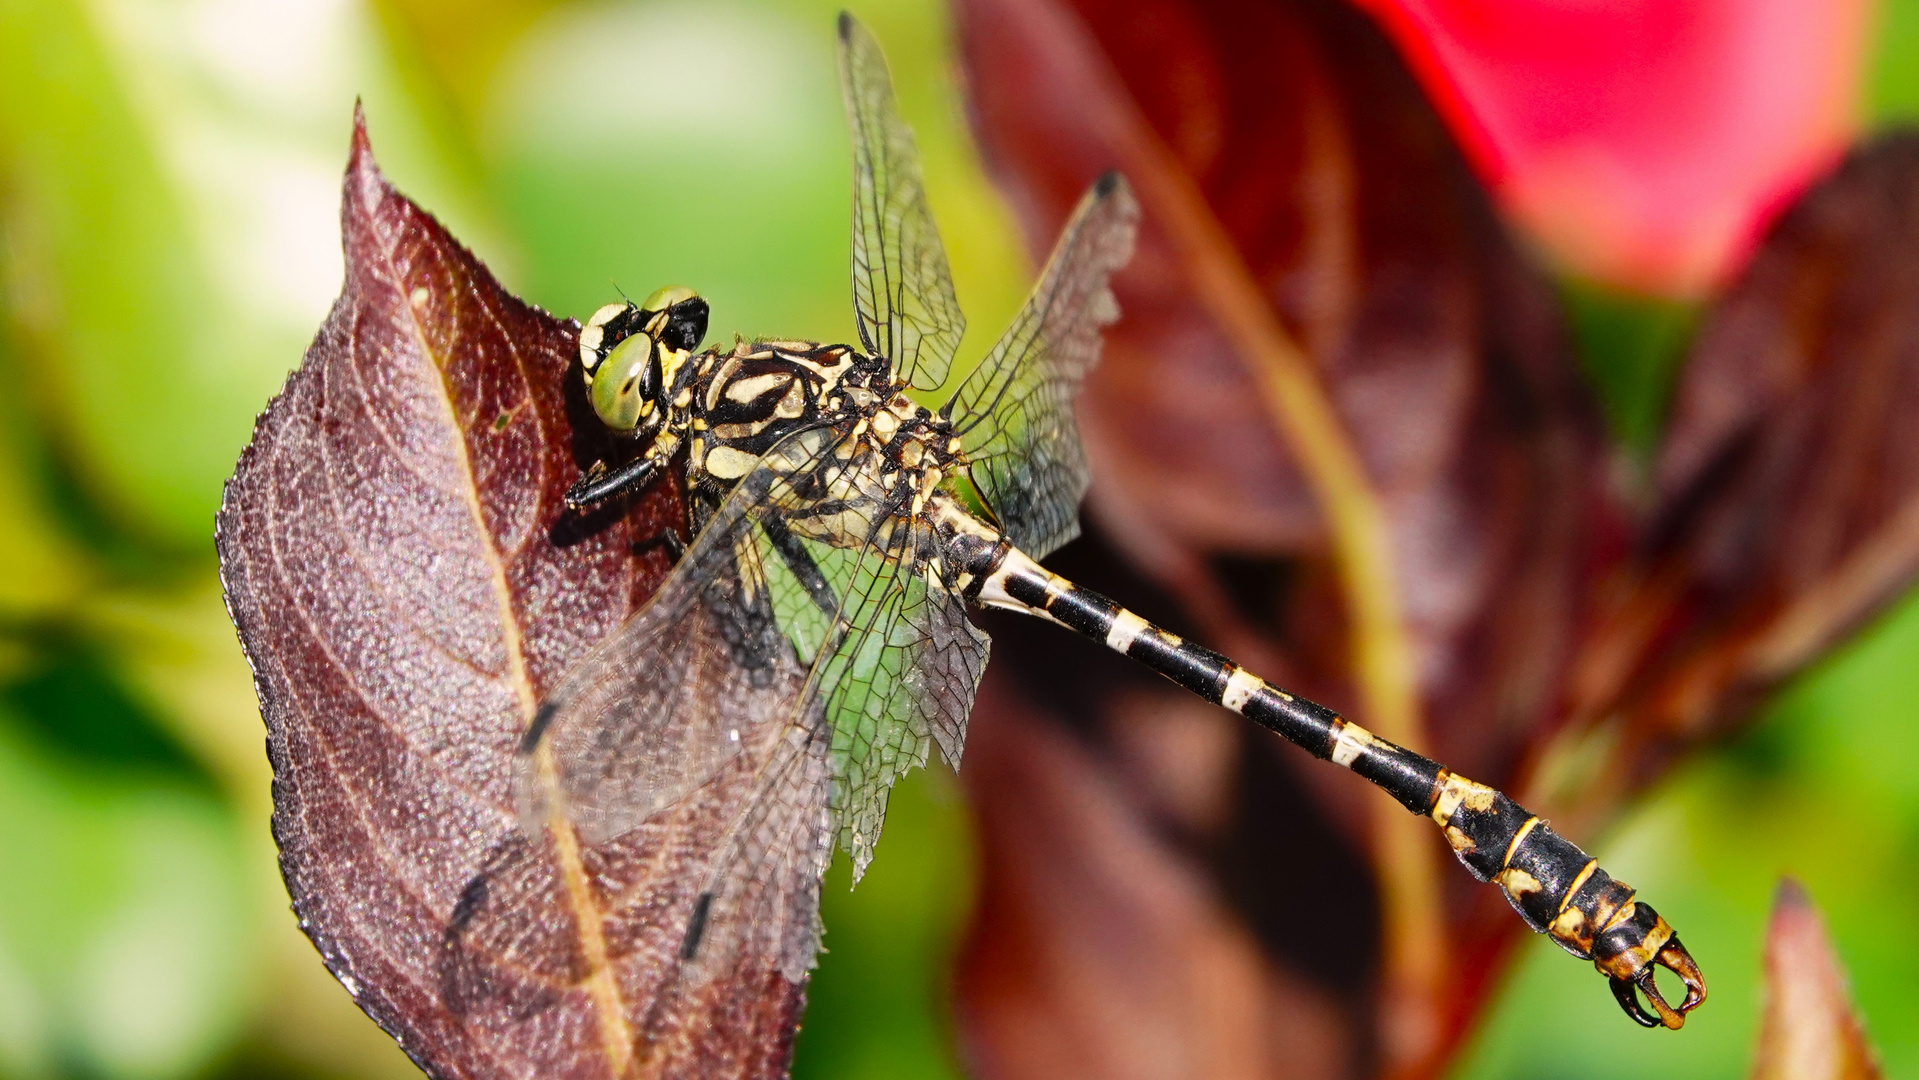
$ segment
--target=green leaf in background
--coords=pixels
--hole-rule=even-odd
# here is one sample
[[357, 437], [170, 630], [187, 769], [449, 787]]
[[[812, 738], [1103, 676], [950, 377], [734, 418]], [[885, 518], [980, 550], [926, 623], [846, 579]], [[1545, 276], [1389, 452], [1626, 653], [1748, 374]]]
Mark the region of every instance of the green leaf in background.
[[[15, 394], [0, 394], [0, 567], [7, 568], [0, 575], [0, 623], [23, 625], [69, 605], [87, 577], [82, 560], [60, 529], [38, 481], [37, 440], [24, 403]], [[0, 325], [0, 382], [19, 385], [19, 365], [4, 328]], [[19, 658], [17, 649], [0, 643], [0, 681], [5, 679]]]
[[9, 312], [25, 343], [22, 367], [75, 454], [74, 468], [121, 505], [130, 524], [181, 534], [204, 496], [195, 489], [227, 465], [216, 455], [167, 437], [181, 412], [196, 413], [205, 394], [221, 392], [208, 371], [191, 372], [189, 358], [209, 354], [217, 331], [198, 316], [209, 288], [203, 267], [192, 257], [187, 224], [118, 82], [114, 64], [78, 6], [13, 1], [0, 8], [0, 144], [5, 145], [5, 275], [13, 285]]
[[827, 930], [824, 953], [810, 985], [808, 1012], [800, 1033], [793, 1069], [795, 1080], [956, 1079], [964, 1074], [954, 1056], [950, 974], [957, 930], [965, 924], [973, 892], [971, 877], [974, 857], [962, 794], [952, 774], [938, 763], [907, 774], [891, 792], [884, 850], [853, 889], [851, 860], [841, 851], [822, 889], [822, 914]]
[[1868, 115], [1876, 127], [1919, 119], [1919, 54], [1919, 0], [1882, 0], [1865, 96]]
[[1594, 282], [1569, 280], [1562, 283], [1561, 294], [1582, 366], [1603, 401], [1614, 437], [1631, 452], [1642, 457], [1652, 454], [1663, 429], [1668, 398], [1697, 321], [1698, 305], [1683, 301], [1638, 295]]
[[[853, 336], [847, 268], [851, 162], [835, 80], [832, 2], [669, 3], [559, 6], [527, 28], [501, 59], [485, 99], [470, 105], [503, 207], [524, 247], [526, 295], [562, 313], [585, 315], [623, 289], [637, 297], [663, 284], [688, 284], [713, 301], [713, 339], [733, 333], [840, 341]], [[1011, 316], [1031, 279], [1004, 213], [988, 190], [959, 123], [958, 96], [947, 75], [940, 9], [929, 3], [897, 3], [869, 12], [877, 32], [885, 35], [905, 106], [925, 148], [929, 192], [951, 252], [963, 304], [976, 327], [997, 327]], [[982, 353], [992, 334], [981, 330], [969, 353]], [[437, 25], [425, 25], [415, 34], [437, 38]]]
[[532, 28], [502, 65], [484, 141], [497, 164], [503, 202], [525, 244], [528, 293], [562, 312], [586, 313], [615, 296], [615, 285], [637, 297], [665, 284], [689, 283], [713, 303], [713, 339], [721, 342], [731, 333], [840, 340], [851, 324], [845, 281], [847, 165], [827, 22], [812, 27], [778, 11], [723, 3], [562, 7]]
[[339, 179], [356, 96], [364, 98], [410, 185], [490, 257], [508, 258], [472, 170], [473, 157], [365, 4], [306, 0], [263, 5], [225, 0], [0, 0], [0, 593], [0, 834], [0, 1077], [167, 1077], [203, 1074], [213, 1065], [360, 1077], [418, 1075], [326, 975], [289, 915], [265, 824], [268, 775], [251, 681], [220, 604], [212, 560], [212, 509], [257, 411], [299, 358], [340, 286]]
[[83, 1075], [150, 1080], [193, 1074], [229, 1041], [246, 1016], [244, 974], [256, 924], [240, 897], [234, 821], [208, 792], [149, 771], [132, 777], [73, 765], [26, 738], [14, 716], [0, 717], [0, 864], [9, 868], [0, 883], [0, 1074], [25, 1078]]
[[263, 401], [295, 363], [337, 290], [341, 274], [337, 222], [338, 177], [354, 96], [365, 95], [373, 116], [410, 135], [403, 159], [422, 190], [475, 241], [491, 234], [431, 164], [436, 147], [412, 115], [368, 13], [352, 4], [167, 3], [160, 0], [103, 0], [87, 5], [6, 0], [0, 10], [0, 210], [10, 318], [19, 331], [22, 374], [65, 467], [102, 520], [162, 547], [204, 554], [221, 485]]

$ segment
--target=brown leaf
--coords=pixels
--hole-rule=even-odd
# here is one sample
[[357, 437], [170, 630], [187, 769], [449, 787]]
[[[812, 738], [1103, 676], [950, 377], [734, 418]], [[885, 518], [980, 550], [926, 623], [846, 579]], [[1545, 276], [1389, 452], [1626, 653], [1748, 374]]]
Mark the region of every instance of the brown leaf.
[[[989, 163], [1040, 253], [1087, 179], [1124, 158], [1115, 131], [1140, 114], [1194, 179], [1283, 322], [1314, 365], [1384, 504], [1430, 739], [1423, 749], [1477, 779], [1504, 782], [1533, 735], [1553, 717], [1584, 608], [1585, 577], [1624, 555], [1623, 516], [1608, 486], [1608, 456], [1595, 407], [1572, 361], [1558, 304], [1544, 278], [1512, 246], [1436, 117], [1382, 37], [1362, 16], [1336, 2], [1190, 4], [1167, 0], [1085, 3], [966, 0], [955, 5], [974, 117]], [[1317, 512], [1245, 369], [1211, 321], [1149, 204], [1138, 257], [1116, 286], [1123, 313], [1080, 408], [1096, 478], [1090, 515], [1124, 562], [1069, 549], [1056, 566], [1203, 637], [1255, 669], [1345, 709], [1353, 705], [1344, 619]], [[1220, 848], [1213, 887], [1232, 890], [1274, 964], [1307, 974], [1331, 1003], [1362, 1008], [1376, 930], [1363, 924], [1333, 947], [1313, 920], [1276, 916], [1272, 894], [1309, 875], [1327, 841], [1287, 821], [1286, 837], [1244, 842], [1290, 776], [1297, 754], [1249, 741], [1250, 763], [1224, 768], [1215, 782], [1241, 786], [1234, 822], [1201, 843]], [[1456, 938], [1448, 1008], [1468, 1010], [1513, 917], [1454, 872]], [[1344, 775], [1307, 767], [1348, 841], [1363, 837], [1367, 793]], [[1055, 696], [1099, 703], [1126, 679], [1104, 664]], [[1317, 904], [1371, 910], [1374, 899], [1361, 893], [1321, 892]], [[1155, 788], [1150, 760], [1119, 785], [1136, 799]], [[1079, 717], [1102, 740], [1114, 738], [1110, 719]], [[973, 941], [992, 949], [989, 904]], [[1043, 678], [1062, 682], [1052, 647]], [[1054, 978], [1031, 953], [1034, 981]]]
[[1708, 316], [1677, 388], [1671, 424], [1658, 464], [1660, 505], [1629, 578], [1611, 583], [1612, 603], [1583, 650], [1569, 740], [1600, 719], [1615, 749], [1600, 782], [1561, 804], [1594, 821], [1686, 749], [1737, 724], [1771, 690], [1901, 593], [1919, 571], [1919, 429], [1909, 421], [1919, 403], [1919, 186], [1919, 136], [1901, 133], [1857, 150], [1778, 222], [1743, 275]]
[[1765, 1008], [1751, 1075], [1752, 1080], [1876, 1080], [1882, 1075], [1873, 1050], [1854, 1011], [1843, 971], [1816, 908], [1796, 881], [1784, 877], [1777, 888], [1767, 935]]
[[[1005, 683], [989, 673], [963, 772], [982, 833], [993, 840], [982, 848], [980, 908], [958, 969], [960, 1023], [970, 1036], [972, 1063], [982, 1076], [1191, 1077], [1243, 1080], [1266, 1076], [1347, 1075], [1356, 1064], [1360, 1040], [1349, 1017], [1307, 980], [1262, 962], [1250, 929], [1212, 882], [1206, 859], [1178, 842], [1109, 767], [1070, 734], [1030, 714]], [[1155, 708], [1153, 721], [1214, 725], [1214, 731], [1238, 734], [1200, 702], [1167, 702], [1187, 715], [1176, 719]]]
[[331, 972], [422, 1067], [437, 1078], [621, 1076], [635, 1058], [646, 1075], [782, 1076], [804, 992], [750, 950], [707, 981], [680, 977], [677, 950], [723, 818], [744, 797], [743, 768], [720, 774], [706, 791], [612, 844], [581, 850], [570, 833], [526, 837], [515, 816], [511, 759], [536, 703], [577, 657], [629, 616], [658, 585], [670, 564], [658, 538], [683, 527], [675, 485], [665, 484], [627, 506], [585, 520], [563, 511], [562, 494], [584, 463], [612, 453], [586, 408], [575, 366], [577, 324], [560, 321], [508, 295], [478, 261], [380, 175], [357, 117], [342, 212], [347, 271], [342, 294], [303, 362], [262, 416], [227, 491], [217, 535], [229, 608], [255, 672], [275, 772], [273, 825], [295, 910]]

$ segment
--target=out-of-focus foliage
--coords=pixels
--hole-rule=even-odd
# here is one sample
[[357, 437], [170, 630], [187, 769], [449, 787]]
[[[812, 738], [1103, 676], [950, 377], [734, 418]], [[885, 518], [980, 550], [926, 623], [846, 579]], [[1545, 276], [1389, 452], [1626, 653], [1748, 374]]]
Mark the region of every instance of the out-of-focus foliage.
[[[162, 1080], [221, 1073], [376, 1079], [418, 1074], [330, 980], [291, 921], [266, 832], [267, 774], [253, 693], [213, 583], [211, 514], [254, 415], [293, 366], [339, 287], [338, 183], [355, 96], [362, 98], [388, 174], [488, 261], [512, 290], [561, 314], [582, 315], [614, 294], [685, 281], [714, 300], [714, 331], [848, 337], [846, 145], [834, 86], [830, 0], [549, 3], [538, 0], [285, 0], [0, 0], [0, 969], [0, 1077]], [[1656, 896], [1712, 973], [1713, 1001], [1676, 1037], [1646, 1036], [1630, 1067], [1709, 1077], [1742, 1075], [1758, 1022], [1762, 926], [1775, 874], [1789, 869], [1818, 897], [1890, 1075], [1919, 1072], [1919, 816], [1918, 605], [1907, 603], [1781, 697], [1750, 734], [1674, 777], [1599, 849], [1617, 873]], [[842, 864], [827, 881], [827, 940], [795, 1066], [804, 1076], [953, 1076], [944, 970], [966, 907], [971, 859], [965, 816], [950, 780], [930, 772], [913, 776], [895, 796], [884, 852], [855, 893]], [[939, 5], [921, 0], [853, 5], [883, 42], [926, 153], [929, 190], [978, 339], [1009, 316], [1030, 274], [1006, 212], [981, 175], [964, 136]], [[1627, 1030], [1587, 972], [1537, 941], [1458, 1075], [1616, 1075]], [[1690, 316], [1669, 304], [1574, 291], [1585, 362], [1632, 442], [1649, 443]], [[1880, 19], [1868, 102], [1875, 121], [1919, 115], [1919, 1], [1892, 0]]]
[[[4, 0], [0, 15], [0, 707], [0, 1077], [174, 1078], [218, 1072], [370, 1077], [418, 1074], [325, 973], [288, 914], [265, 825], [269, 791], [256, 702], [213, 579], [211, 512], [256, 413], [294, 365], [340, 287], [339, 182], [355, 98], [363, 99], [388, 172], [527, 297], [561, 314], [583, 315], [616, 294], [684, 280], [715, 300], [714, 331], [846, 338], [851, 330], [845, 275], [848, 155], [833, 71], [832, 3], [577, 4], [194, 0]], [[834, 960], [816, 981], [800, 1068], [838, 1075], [950, 1074], [941, 974], [968, 895], [965, 816], [947, 778], [917, 777], [895, 797], [889, 851], [854, 895], [837, 867], [826, 904]], [[963, 297], [975, 318], [1003, 322], [1027, 284], [1016, 241], [971, 158], [945, 63], [940, 9], [925, 2], [861, 8], [889, 46], [907, 112], [919, 127]]]
[[[1711, 1004], [1689, 1021], [1685, 1046], [1661, 1047], [1673, 1075], [1744, 1076], [1759, 1020], [1762, 954], [1758, 948], [1776, 875], [1790, 872], [1817, 897], [1888, 1075], [1908, 1075], [1919, 1065], [1919, 933], [1903, 914], [1919, 906], [1919, 784], [1911, 770], [1919, 760], [1919, 666], [1919, 602], [1910, 597], [1767, 706], [1761, 720], [1734, 744], [1681, 770], [1615, 829], [1604, 852], [1621, 876], [1663, 896], [1679, 891], [1699, 929], [1686, 929], [1688, 945], [1714, 965]], [[1567, 970], [1556, 950], [1539, 940], [1526, 945], [1527, 955], [1455, 1076], [1538, 1076], [1540, 1061], [1551, 1061], [1554, 1076], [1615, 1076], [1606, 1063], [1618, 1044], [1598, 1024], [1606, 1006], [1572, 1000], [1584, 973]], [[1568, 287], [1569, 306], [1589, 373], [1604, 390], [1614, 422], [1627, 442], [1643, 447], [1657, 431], [1668, 381], [1688, 340], [1693, 315], [1685, 303], [1578, 282]], [[1919, 2], [1889, 0], [1878, 6], [1862, 108], [1873, 129], [1913, 123], [1919, 113]]]

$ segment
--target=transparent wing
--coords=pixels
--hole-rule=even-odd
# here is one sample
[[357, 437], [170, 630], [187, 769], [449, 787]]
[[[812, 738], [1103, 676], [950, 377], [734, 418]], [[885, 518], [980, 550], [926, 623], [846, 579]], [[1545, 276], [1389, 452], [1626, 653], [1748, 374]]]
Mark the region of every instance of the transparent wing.
[[[935, 540], [926, 526], [861, 493], [860, 478], [878, 475], [875, 461], [836, 456], [837, 432], [819, 428], [783, 440], [740, 482], [649, 605], [568, 673], [523, 739], [517, 779], [523, 819], [536, 837], [555, 800], [589, 844], [626, 843], [689, 809], [648, 820], [708, 783], [723, 823], [700, 891], [685, 908], [679, 959], [691, 988], [752, 956], [776, 956], [789, 979], [800, 979], [818, 951], [817, 888], [837, 832], [863, 871], [879, 833], [889, 787], [935, 745], [956, 761], [989, 642], [968, 620], [961, 600], [916, 568]], [[745, 785], [749, 794], [718, 798]]]
[[[477, 1001], [513, 972], [500, 961], [539, 945], [516, 895], [552, 885], [538, 850], [550, 810], [563, 810], [592, 851], [607, 926], [646, 957], [634, 1023], [649, 1041], [697, 1037], [700, 1017], [719, 1017], [763, 972], [803, 981], [819, 950], [819, 885], [844, 818], [859, 822], [861, 869], [879, 832], [889, 784], [937, 744], [954, 761], [986, 656], [986, 637], [968, 622], [959, 599], [912, 569], [931, 539], [924, 527], [863, 496], [861, 479], [877, 475], [870, 459], [836, 457], [837, 433], [823, 428], [782, 440], [734, 489], [653, 600], [566, 675], [522, 741], [516, 781], [526, 829], [471, 885], [447, 935], [443, 979]], [[572, 954], [554, 944], [557, 972]]]
[[[765, 724], [690, 798], [583, 852], [594, 883], [587, 900], [595, 907], [633, 1044], [647, 1058], [671, 1064], [667, 1076], [772, 1076], [781, 1072], [805, 977], [819, 949], [819, 888], [834, 842], [830, 751], [822, 723]], [[444, 931], [439, 966], [441, 999], [453, 1015], [477, 1030], [566, 1031], [568, 1007], [577, 1008], [584, 971], [575, 921], [559, 916], [580, 902], [559, 870], [556, 836], [513, 830], [499, 840], [467, 883]], [[795, 660], [783, 668], [797, 695], [806, 671]]]
[[860, 335], [866, 351], [892, 359], [895, 378], [925, 391], [942, 387], [965, 327], [941, 240], [926, 203], [919, 160], [912, 132], [898, 114], [890, 76], [877, 42], [850, 14], [840, 14], [840, 72], [854, 151], [854, 196], [852, 242], [852, 285]]
[[[833, 443], [829, 430], [797, 432], [777, 446], [727, 499], [650, 602], [570, 670], [539, 710], [519, 749], [515, 790], [527, 832], [538, 834], [557, 792], [565, 815], [591, 844], [620, 835], [712, 777], [768, 724], [791, 721], [817, 647], [818, 623], [836, 613], [836, 596], [824, 582], [790, 566], [762, 523], [777, 520], [807, 500], [788, 477], [814, 473]], [[781, 617], [811, 608], [809, 625], [783, 625]], [[803, 631], [814, 632], [814, 652], [807, 652]]]
[[836, 815], [832, 807], [832, 768], [829, 733], [815, 701], [803, 705], [795, 722], [776, 735], [753, 771], [753, 791], [727, 829], [700, 893], [694, 900], [677, 952], [688, 980], [695, 987], [741, 967], [741, 958], [771, 958], [790, 982], [799, 983], [814, 964], [820, 946], [819, 887], [832, 855]]
[[1109, 171], [1093, 187], [1076, 208], [1029, 299], [1002, 338], [944, 406], [972, 462], [969, 474], [1011, 540], [1030, 555], [1039, 559], [1078, 535], [1078, 509], [1089, 482], [1073, 407], [1084, 378], [1098, 358], [1102, 329], [1119, 314], [1109, 288], [1110, 276], [1131, 257], [1140, 213], [1124, 177]]
[[902, 519], [886, 545], [875, 543], [862, 550], [847, 577], [843, 613], [846, 628], [835, 649], [816, 663], [813, 693], [819, 696], [830, 732], [839, 841], [852, 860], [856, 881], [870, 862], [881, 831], [891, 786], [905, 773], [924, 764], [935, 744], [949, 765], [958, 768], [968, 719], [991, 640], [971, 623], [962, 600], [897, 553], [927, 550], [933, 535], [925, 524]]

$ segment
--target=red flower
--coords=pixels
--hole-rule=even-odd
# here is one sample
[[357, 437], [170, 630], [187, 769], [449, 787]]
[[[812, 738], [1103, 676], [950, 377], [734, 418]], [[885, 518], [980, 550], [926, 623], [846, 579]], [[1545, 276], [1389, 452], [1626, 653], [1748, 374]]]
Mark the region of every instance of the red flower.
[[1508, 209], [1569, 270], [1640, 290], [1694, 295], [1718, 283], [1741, 263], [1774, 214], [1838, 156], [1856, 129], [1860, 67], [1870, 4], [1865, 0], [1360, 0], [1390, 31], [1484, 176]]

